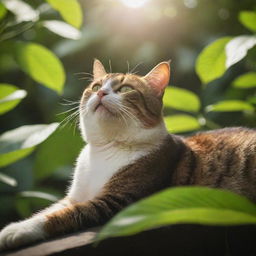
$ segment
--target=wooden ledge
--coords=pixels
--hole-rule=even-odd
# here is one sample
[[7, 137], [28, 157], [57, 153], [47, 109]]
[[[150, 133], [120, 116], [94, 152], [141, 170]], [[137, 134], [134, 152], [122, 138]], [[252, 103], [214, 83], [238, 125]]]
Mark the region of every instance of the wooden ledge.
[[95, 246], [92, 242], [99, 229], [92, 229], [82, 232], [74, 233], [51, 240], [46, 241], [13, 251], [3, 252], [0, 256], [41, 256], [45, 255], [74, 256], [81, 256], [85, 255], [96, 256], [100, 255], [123, 256], [159, 255], [192, 256], [227, 255], [231, 256], [252, 255], [256, 255], [256, 226], [224, 227], [218, 227], [194, 225], [174, 225], [169, 227], [161, 228], [141, 233], [133, 236], [108, 239]]

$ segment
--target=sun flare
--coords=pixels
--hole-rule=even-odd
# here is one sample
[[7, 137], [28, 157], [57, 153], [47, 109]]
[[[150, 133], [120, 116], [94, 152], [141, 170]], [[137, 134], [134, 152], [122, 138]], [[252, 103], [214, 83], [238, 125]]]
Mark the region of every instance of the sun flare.
[[146, 5], [144, 4], [150, 0], [121, 0], [122, 3], [128, 7], [133, 8], [138, 8], [144, 6], [142, 5]]

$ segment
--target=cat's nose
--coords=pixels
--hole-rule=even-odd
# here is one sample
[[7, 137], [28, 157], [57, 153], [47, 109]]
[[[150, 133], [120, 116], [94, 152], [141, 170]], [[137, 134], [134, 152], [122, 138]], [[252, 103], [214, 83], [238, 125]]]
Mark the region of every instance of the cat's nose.
[[99, 90], [97, 93], [97, 95], [98, 95], [100, 99], [104, 97], [104, 96], [108, 94], [107, 92], [103, 90]]

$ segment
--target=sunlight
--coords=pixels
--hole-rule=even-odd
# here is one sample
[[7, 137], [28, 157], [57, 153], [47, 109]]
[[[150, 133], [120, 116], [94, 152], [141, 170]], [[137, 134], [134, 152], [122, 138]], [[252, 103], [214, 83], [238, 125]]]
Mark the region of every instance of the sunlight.
[[142, 7], [145, 3], [149, 1], [150, 0], [121, 0], [125, 6], [126, 5], [128, 7], [133, 8], [137, 8]]

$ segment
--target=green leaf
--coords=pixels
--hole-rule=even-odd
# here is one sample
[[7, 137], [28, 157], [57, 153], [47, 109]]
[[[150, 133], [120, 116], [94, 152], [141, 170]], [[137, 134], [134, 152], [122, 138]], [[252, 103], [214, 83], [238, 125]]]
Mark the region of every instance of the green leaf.
[[[64, 175], [64, 170], [68, 165], [71, 171], [74, 162], [76, 158], [84, 144], [79, 134], [74, 134], [73, 130], [66, 127], [61, 128], [63, 129], [58, 129], [51, 137], [40, 145], [37, 150], [36, 155], [34, 170], [35, 170], [35, 175], [37, 179], [43, 179], [48, 177], [54, 173], [59, 171], [60, 174]], [[69, 145], [69, 151], [66, 150], [66, 145]], [[47, 162], [44, 160], [47, 159]], [[58, 152], [58, 154], [55, 153]]]
[[248, 11], [243, 11], [239, 13], [239, 19], [242, 24], [247, 28], [254, 32], [256, 31], [256, 12]]
[[224, 190], [201, 187], [193, 187], [178, 187], [165, 190], [138, 202], [128, 207], [114, 217], [110, 222], [106, 224], [96, 238], [99, 241], [111, 237], [132, 235], [146, 230], [172, 224], [188, 223], [192, 224], [215, 225], [233, 225], [256, 224], [256, 206], [246, 198]]
[[242, 75], [235, 79], [232, 84], [233, 87], [238, 88], [244, 89], [256, 87], [256, 72], [249, 72], [247, 73]]
[[3, 4], [1, 2], [0, 5], [0, 20], [4, 18], [7, 12], [7, 10]]
[[53, 53], [43, 46], [38, 44], [32, 43], [20, 43], [22, 42], [16, 44], [15, 49], [15, 55], [17, 62], [22, 70], [30, 75], [34, 80], [59, 93], [60, 94], [62, 92], [65, 80], [65, 72], [62, 64], [60, 61]]
[[234, 38], [228, 42], [225, 48], [226, 54], [226, 67], [227, 69], [241, 60], [246, 56], [248, 51], [256, 45], [256, 37], [255, 35], [251, 36], [253, 35], [246, 36], [248, 35], [242, 35], [244, 36], [239, 36]]
[[48, 125], [30, 125], [22, 126], [13, 130], [3, 133], [0, 137], [0, 167], [2, 167], [12, 163], [30, 154], [34, 150], [35, 146], [39, 144], [48, 138], [57, 128], [59, 124], [57, 123], [53, 123]]
[[243, 111], [252, 111], [254, 110], [253, 106], [246, 102], [237, 100], [224, 100], [226, 101], [221, 101], [215, 104], [207, 106], [206, 109], [207, 112], [213, 111], [218, 112], [226, 112]]
[[4, 84], [0, 83], [0, 115], [5, 113], [9, 111], [15, 107], [27, 94], [25, 90], [20, 90], [15, 86], [8, 84]]
[[44, 192], [38, 191], [22, 191], [24, 192], [20, 192], [19, 195], [23, 197], [32, 197], [39, 198], [47, 200], [54, 202], [58, 201], [59, 199], [59, 198], [55, 196]]
[[0, 174], [0, 182], [2, 182], [11, 186], [17, 186], [17, 181], [13, 178], [5, 174], [1, 173]]
[[192, 116], [188, 115], [181, 114], [177, 115], [174, 115], [165, 117], [164, 119], [167, 130], [171, 133], [179, 133], [192, 131], [197, 130], [201, 128], [201, 126], [198, 120]]
[[46, 0], [52, 7], [60, 13], [64, 20], [73, 26], [77, 28], [80, 28], [82, 24], [83, 17], [82, 10], [78, 1], [76, 0], [70, 0], [66, 1], [60, 0]]
[[81, 33], [79, 30], [72, 26], [64, 22], [56, 20], [47, 20], [42, 23], [44, 27], [45, 27], [52, 32], [63, 37], [71, 39], [76, 40], [81, 38]]
[[225, 45], [231, 40], [231, 37], [224, 37], [222, 38], [217, 40], [212, 43], [203, 49], [203, 50], [198, 57], [196, 63], [196, 72], [204, 84], [208, 83], [220, 77], [225, 73], [226, 69], [225, 63], [226, 61]]
[[2, 0], [3, 3], [7, 9], [13, 13], [16, 17], [16, 22], [19, 23], [26, 21], [32, 21], [34, 22], [38, 20], [39, 18], [39, 11], [35, 10], [28, 4], [20, 0]]
[[176, 87], [167, 87], [165, 91], [164, 98], [163, 97], [164, 106], [173, 108], [179, 110], [190, 112], [198, 112], [200, 109], [200, 101], [197, 95], [190, 91]]

